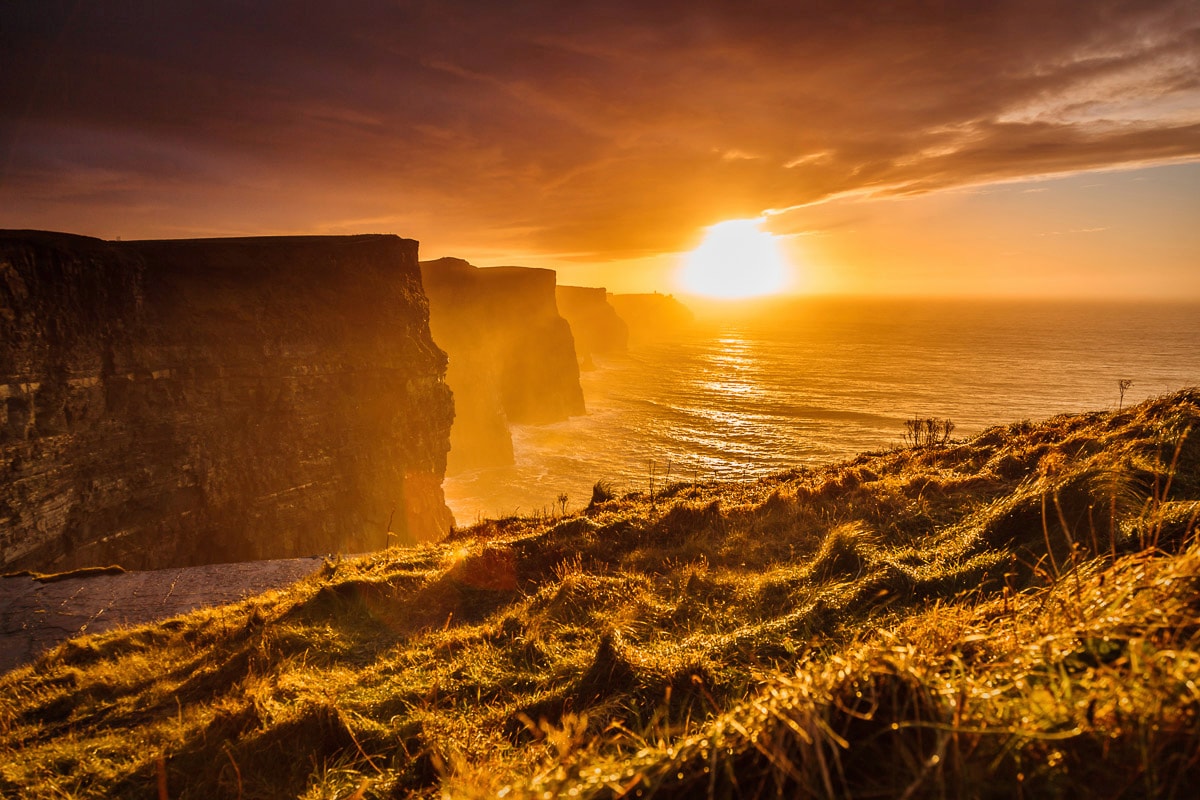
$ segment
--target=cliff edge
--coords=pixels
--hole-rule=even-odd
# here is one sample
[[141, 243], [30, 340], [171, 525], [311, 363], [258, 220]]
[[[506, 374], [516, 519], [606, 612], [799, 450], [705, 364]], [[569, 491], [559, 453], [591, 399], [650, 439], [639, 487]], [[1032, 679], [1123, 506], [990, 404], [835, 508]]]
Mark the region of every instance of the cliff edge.
[[440, 490], [454, 409], [443, 377], [446, 357], [432, 342], [414, 242], [391, 235], [115, 242], [45, 232], [0, 232], [0, 495], [0, 566], [48, 570], [112, 563], [140, 569], [366, 550], [443, 536], [453, 522]]
[[456, 417], [451, 434], [450, 471], [512, 463], [513, 455], [508, 423], [543, 423], [559, 421], [585, 412], [571, 327], [559, 314], [555, 298], [556, 275], [553, 270], [519, 267], [478, 268], [456, 257], [421, 262], [421, 274], [430, 305], [430, 324], [435, 342], [448, 353], [447, 382], [454, 393]]
[[604, 355], [625, 352], [628, 346], [629, 326], [618, 314], [608, 300], [608, 294], [604, 288], [561, 286], [555, 287], [559, 313], [569, 322], [574, 338], [577, 358], [582, 365], [590, 365], [594, 354]]

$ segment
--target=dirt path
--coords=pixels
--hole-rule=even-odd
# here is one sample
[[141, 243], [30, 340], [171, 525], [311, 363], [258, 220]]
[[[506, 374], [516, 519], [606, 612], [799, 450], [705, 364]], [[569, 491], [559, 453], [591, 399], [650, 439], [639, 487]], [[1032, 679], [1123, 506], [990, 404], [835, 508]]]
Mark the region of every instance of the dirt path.
[[234, 602], [270, 589], [280, 588], [316, 571], [324, 561], [319, 557], [225, 564], [150, 571], [92, 575], [45, 582], [29, 577], [0, 577], [0, 673], [33, 661], [38, 655], [73, 636], [169, 618], [198, 608]]

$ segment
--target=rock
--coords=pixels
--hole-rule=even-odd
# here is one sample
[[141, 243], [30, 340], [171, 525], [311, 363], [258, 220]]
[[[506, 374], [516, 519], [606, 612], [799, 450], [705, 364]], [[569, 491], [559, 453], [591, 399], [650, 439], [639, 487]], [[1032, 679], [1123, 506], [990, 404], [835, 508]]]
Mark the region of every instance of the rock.
[[254, 238], [215, 240], [109, 242], [63, 234], [0, 231], [0, 541], [0, 566], [52, 571], [109, 563], [140, 569], [378, 549], [391, 542], [440, 538], [453, 523], [440, 489], [453, 413], [451, 396], [443, 380], [446, 360], [430, 336], [414, 241], [392, 236]]
[[513, 453], [508, 423], [537, 424], [562, 420], [585, 411], [571, 328], [558, 312], [555, 297], [555, 274], [552, 270], [517, 267], [478, 268], [461, 259], [445, 258], [421, 263], [421, 274], [430, 305], [430, 323], [434, 339], [448, 354], [447, 382], [454, 393], [456, 417], [451, 434], [450, 471], [513, 463]]
[[629, 327], [608, 301], [608, 294], [604, 288], [557, 286], [556, 296], [559, 313], [569, 322], [574, 338], [577, 358], [582, 365], [590, 365], [594, 354], [604, 355], [624, 352], [627, 348], [629, 336]]

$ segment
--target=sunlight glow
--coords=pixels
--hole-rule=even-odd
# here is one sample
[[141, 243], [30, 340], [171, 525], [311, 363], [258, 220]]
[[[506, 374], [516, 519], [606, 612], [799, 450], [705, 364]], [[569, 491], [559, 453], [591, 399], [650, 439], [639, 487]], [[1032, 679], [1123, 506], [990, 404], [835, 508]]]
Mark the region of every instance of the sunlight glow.
[[686, 256], [681, 275], [682, 286], [689, 292], [719, 298], [733, 299], [759, 296], [777, 293], [784, 287], [788, 274], [788, 265], [774, 236], [760, 229], [763, 219], [723, 221], [708, 228], [705, 238], [697, 248]]

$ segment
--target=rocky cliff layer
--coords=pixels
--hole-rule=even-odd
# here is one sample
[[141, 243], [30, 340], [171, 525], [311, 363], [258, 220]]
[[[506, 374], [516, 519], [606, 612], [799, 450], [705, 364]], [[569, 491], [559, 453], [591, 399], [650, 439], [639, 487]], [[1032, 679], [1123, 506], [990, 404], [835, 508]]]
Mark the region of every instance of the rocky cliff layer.
[[267, 238], [119, 243], [41, 232], [3, 232], [0, 240], [0, 565], [46, 570], [115, 562], [134, 569], [365, 550], [443, 535], [452, 522], [440, 489], [453, 414], [451, 396], [444, 382], [445, 356], [432, 342], [417, 261], [417, 242], [393, 236]]
[[627, 348], [629, 336], [629, 327], [608, 301], [608, 294], [604, 288], [558, 286], [555, 291], [559, 312], [569, 323], [574, 336], [577, 357], [582, 366], [591, 364], [593, 354], [608, 354], [624, 352]]
[[511, 463], [513, 455], [508, 423], [546, 423], [585, 413], [571, 328], [558, 312], [555, 297], [556, 274], [551, 270], [519, 267], [478, 268], [461, 259], [445, 258], [421, 263], [421, 271], [430, 306], [430, 323], [434, 340], [450, 356], [446, 379], [455, 396], [456, 420], [451, 434], [450, 471]]

